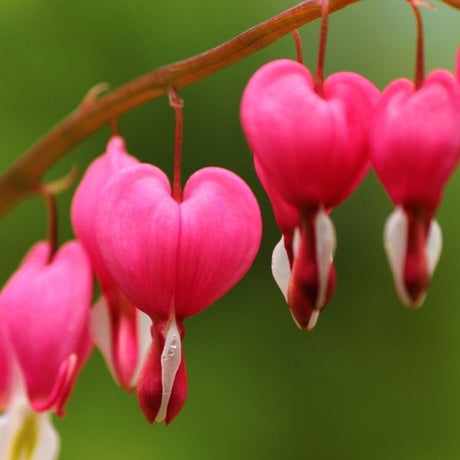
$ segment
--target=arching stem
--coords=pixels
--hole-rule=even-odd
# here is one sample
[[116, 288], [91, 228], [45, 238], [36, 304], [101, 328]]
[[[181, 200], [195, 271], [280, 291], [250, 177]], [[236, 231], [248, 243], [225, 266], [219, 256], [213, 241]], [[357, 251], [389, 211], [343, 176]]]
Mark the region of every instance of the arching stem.
[[[108, 123], [114, 118], [148, 101], [165, 94], [170, 87], [180, 89], [217, 72], [264, 48], [295, 29], [319, 17], [320, 9], [314, 0], [307, 0], [280, 14], [246, 31], [226, 42], [197, 56], [163, 67], [130, 82], [99, 99], [93, 101], [89, 104], [84, 104], [71, 114], [40, 140], [27, 152], [16, 160], [14, 164], [0, 176], [0, 218], [19, 201], [34, 192], [44, 173], [50, 169], [52, 165], [70, 149]], [[360, 0], [330, 0], [330, 11], [336, 11]]]

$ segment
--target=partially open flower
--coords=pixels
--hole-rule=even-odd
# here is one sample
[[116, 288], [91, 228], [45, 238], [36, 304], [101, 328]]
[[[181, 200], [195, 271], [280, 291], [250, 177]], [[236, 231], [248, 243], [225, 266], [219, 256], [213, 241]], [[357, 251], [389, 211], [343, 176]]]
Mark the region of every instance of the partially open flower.
[[439, 259], [442, 243], [441, 230], [434, 218], [446, 182], [457, 166], [460, 156], [460, 84], [452, 74], [445, 70], [436, 70], [429, 75], [417, 89], [411, 81], [404, 79], [396, 80], [386, 88], [377, 107], [371, 134], [372, 161], [379, 178], [397, 209], [388, 219], [385, 229], [384, 240], [397, 292], [404, 305], [413, 308], [422, 304], [432, 274]]
[[108, 143], [106, 153], [94, 160], [88, 168], [74, 196], [72, 207], [72, 221], [74, 230], [79, 240], [86, 249], [101, 287], [102, 293], [92, 312], [92, 334], [95, 342], [101, 351], [112, 374], [121, 387], [129, 390], [136, 386], [140, 370], [147, 354], [150, 343], [150, 319], [136, 308], [126, 297], [110, 274], [101, 255], [95, 232], [96, 221], [95, 217], [101, 189], [112, 176], [124, 168], [138, 164], [138, 160], [127, 153], [124, 141], [120, 136], [113, 136]]
[[78, 242], [68, 242], [50, 259], [49, 243], [38, 243], [29, 252], [18, 269], [7, 282], [0, 295], [0, 318], [2, 322], [1, 340], [2, 346], [0, 361], [2, 369], [7, 369], [7, 376], [0, 379], [2, 396], [7, 410], [0, 420], [0, 458], [28, 458], [44, 460], [53, 459], [57, 455], [58, 443], [57, 435], [51, 425], [49, 412], [54, 411], [61, 417], [64, 413], [64, 406], [69, 396], [79, 371], [86, 360], [92, 347], [89, 331], [89, 312], [92, 290], [91, 269], [85, 252]]

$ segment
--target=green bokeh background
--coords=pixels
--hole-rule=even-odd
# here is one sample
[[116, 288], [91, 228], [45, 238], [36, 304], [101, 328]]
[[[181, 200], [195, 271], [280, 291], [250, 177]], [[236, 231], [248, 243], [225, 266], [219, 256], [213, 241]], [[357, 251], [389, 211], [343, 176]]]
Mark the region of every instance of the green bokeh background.
[[[185, 348], [189, 378], [189, 396], [183, 411], [169, 427], [147, 425], [133, 397], [116, 388], [97, 351], [80, 377], [64, 420], [54, 419], [62, 439], [62, 460], [129, 459], [340, 459], [447, 460], [460, 458], [460, 310], [459, 305], [460, 235], [460, 175], [452, 177], [437, 216], [444, 233], [443, 254], [422, 310], [409, 313], [397, 302], [382, 246], [382, 227], [392, 207], [372, 172], [349, 200], [332, 213], [338, 236], [336, 293], [312, 334], [298, 331], [270, 274], [271, 249], [280, 237], [268, 201], [255, 176], [249, 152], [241, 132], [238, 114], [240, 97], [247, 80], [260, 65], [275, 58], [295, 56], [292, 38], [288, 36], [269, 48], [181, 92], [185, 102], [184, 178], [203, 166], [216, 165], [234, 170], [249, 183], [261, 203], [265, 231], [259, 256], [247, 276], [223, 298], [206, 311], [186, 322]], [[175, 1], [135, 0], [5, 0], [0, 3], [0, 171], [4, 171], [12, 161], [77, 105], [88, 88], [103, 80], [117, 86], [156, 67], [197, 54], [224, 41], [255, 24], [295, 4], [294, 0]], [[413, 75], [414, 23], [409, 9], [403, 0], [366, 0], [331, 16], [326, 71], [356, 70], [374, 81], [381, 88], [398, 76]], [[157, 99], [121, 118], [121, 130], [132, 153], [170, 173], [172, 168], [173, 118], [166, 98]], [[45, 233], [44, 207], [39, 199], [30, 198], [0, 222], [0, 280], [3, 284], [29, 247]], [[435, 0], [439, 12], [424, 11], [427, 35], [427, 69], [441, 66], [453, 69], [455, 51], [460, 39], [460, 13]], [[109, 132], [106, 128], [71, 151], [46, 176], [57, 179], [76, 164], [82, 172], [93, 157], [103, 152]], [[314, 65], [317, 42], [318, 22], [301, 29], [307, 65]], [[61, 240], [72, 237], [68, 215], [71, 191], [59, 196]]]

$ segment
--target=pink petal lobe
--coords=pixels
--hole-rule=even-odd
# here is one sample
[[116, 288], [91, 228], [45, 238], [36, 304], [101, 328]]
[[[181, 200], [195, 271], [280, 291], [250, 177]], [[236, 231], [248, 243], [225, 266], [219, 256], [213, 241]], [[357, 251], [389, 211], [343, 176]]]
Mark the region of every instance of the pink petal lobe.
[[195, 314], [207, 307], [223, 295], [240, 280], [250, 267], [257, 253], [261, 237], [261, 217], [257, 202], [252, 192], [242, 179], [232, 172], [219, 168], [204, 168], [192, 175], [185, 186], [183, 200], [180, 206], [181, 218], [181, 226], [175, 294], [175, 313], [181, 319]]
[[80, 354], [88, 353], [89, 347], [83, 338], [88, 336], [89, 309], [92, 292], [92, 280], [89, 262], [83, 248], [76, 242], [68, 242], [55, 255], [52, 262], [48, 264], [49, 247], [47, 243], [39, 243], [31, 249], [21, 265], [5, 286], [0, 296], [0, 310], [4, 309], [7, 328], [13, 349], [24, 378], [31, 404], [44, 410], [49, 408], [59, 400], [58, 410], [61, 410], [76, 373], [75, 369], [82, 358]]
[[157, 317], [165, 319], [169, 317], [175, 284], [176, 264], [176, 257], [180, 227], [180, 218], [179, 205], [171, 197], [169, 181], [162, 171], [152, 166], [146, 164], [123, 169], [110, 179], [101, 192], [96, 219], [96, 234], [105, 263], [117, 285], [135, 305], [151, 317]]
[[377, 107], [371, 134], [372, 154], [372, 161], [378, 176], [393, 202], [397, 205], [404, 205], [421, 207], [427, 212], [433, 213], [440, 202], [444, 185], [456, 167], [460, 156], [460, 85], [448, 71], [438, 70], [431, 73], [425, 80], [421, 88], [416, 91], [412, 82], [403, 79], [397, 80], [387, 87]]
[[333, 75], [324, 84], [324, 98], [315, 92], [310, 72], [302, 64], [287, 60], [279, 60], [265, 65], [252, 77], [244, 92], [241, 108], [242, 125], [252, 151], [271, 185], [285, 200], [298, 207], [308, 207], [314, 205], [322, 205], [326, 208], [340, 204], [356, 187], [368, 168], [367, 132], [374, 105], [378, 96], [378, 90], [369, 82], [358, 75], [345, 72]]
[[92, 266], [101, 282], [103, 289], [112, 287], [113, 283], [101, 256], [95, 233], [95, 216], [99, 198], [100, 191], [110, 178], [117, 172], [126, 167], [136, 165], [139, 161], [128, 154], [126, 151], [123, 139], [119, 135], [111, 138], [108, 144], [106, 153], [100, 156], [91, 163], [74, 195], [71, 212], [72, 222], [75, 233], [84, 246], [90, 258]]

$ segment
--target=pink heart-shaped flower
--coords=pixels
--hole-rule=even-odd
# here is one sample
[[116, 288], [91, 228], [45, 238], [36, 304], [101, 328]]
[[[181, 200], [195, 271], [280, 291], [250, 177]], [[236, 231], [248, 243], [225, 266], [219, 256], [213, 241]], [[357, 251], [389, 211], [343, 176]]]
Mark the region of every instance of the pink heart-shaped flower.
[[33, 408], [38, 411], [53, 409], [61, 415], [78, 371], [86, 359], [91, 349], [89, 333], [89, 313], [92, 291], [92, 278], [89, 261], [81, 245], [76, 242], [69, 242], [58, 251], [49, 262], [49, 243], [38, 243], [29, 252], [18, 269], [12, 276], [1, 292], [0, 299], [0, 310], [3, 314], [9, 339], [25, 383], [29, 399]]
[[162, 171], [152, 165], [140, 165], [125, 169], [114, 176], [101, 191], [96, 220], [96, 233], [102, 255], [112, 277], [131, 301], [154, 320], [152, 331], [153, 344], [141, 373], [138, 386], [139, 403], [148, 420], [169, 423], [179, 412], [185, 401], [187, 390], [185, 363], [181, 341], [184, 333], [182, 322], [210, 305], [237, 283], [250, 267], [258, 250], [261, 236], [261, 217], [257, 202], [248, 186], [232, 172], [219, 168], [205, 168], [192, 175], [185, 186], [181, 203], [172, 199], [169, 181]]

